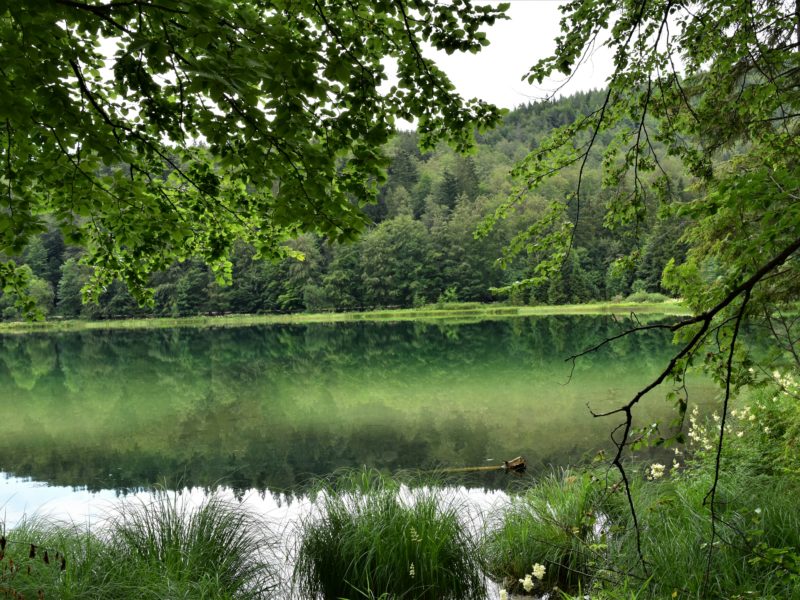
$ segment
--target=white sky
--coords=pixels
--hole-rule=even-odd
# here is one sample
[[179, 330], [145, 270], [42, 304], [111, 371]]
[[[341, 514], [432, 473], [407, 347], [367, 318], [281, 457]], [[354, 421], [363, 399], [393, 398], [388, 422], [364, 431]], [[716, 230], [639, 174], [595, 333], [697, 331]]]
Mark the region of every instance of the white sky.
[[[465, 53], [449, 54], [431, 51], [427, 53], [448, 74], [460, 93], [467, 99], [476, 97], [506, 108], [512, 108], [531, 101], [541, 100], [557, 89], [563, 80], [550, 81], [541, 86], [530, 86], [522, 78], [533, 64], [550, 54], [555, 48], [555, 39], [560, 33], [559, 23], [561, 16], [558, 6], [564, 3], [559, 0], [511, 0], [511, 6], [507, 14], [510, 20], [498, 21], [486, 30], [490, 44], [477, 54]], [[566, 95], [579, 91], [605, 87], [606, 81], [611, 72], [612, 63], [610, 53], [600, 48], [582, 65], [572, 79], [557, 95]]]

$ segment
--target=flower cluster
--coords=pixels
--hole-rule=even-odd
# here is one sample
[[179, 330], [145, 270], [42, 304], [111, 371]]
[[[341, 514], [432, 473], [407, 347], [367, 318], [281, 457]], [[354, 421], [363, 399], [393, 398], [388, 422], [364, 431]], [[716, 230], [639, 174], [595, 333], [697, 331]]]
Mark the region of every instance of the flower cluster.
[[[534, 563], [532, 566], [532, 572], [525, 575], [525, 577], [519, 580], [519, 582], [525, 591], [529, 593], [533, 590], [536, 585], [534, 579], [541, 581], [544, 577], [546, 573], [546, 567], [539, 563]], [[501, 589], [499, 595], [499, 600], [508, 600], [508, 593], [505, 589]]]
[[[689, 417], [690, 427], [687, 434], [691, 444], [697, 446], [703, 450], [711, 450], [713, 447], [713, 434], [705, 424], [700, 422], [699, 413], [699, 408], [695, 405], [692, 410]], [[719, 420], [719, 416], [715, 414], [717, 422]]]
[[664, 476], [665, 470], [665, 465], [658, 463], [653, 463], [650, 467], [647, 474], [647, 479], [652, 481], [653, 480], [659, 479]]
[[[725, 424], [725, 434], [735, 439], [745, 438], [755, 435], [772, 436], [779, 435], [775, 426], [775, 410], [781, 411], [781, 400], [785, 398], [800, 398], [800, 384], [792, 374], [774, 371], [766, 376], [766, 382], [778, 388], [771, 396], [771, 402], [758, 394], [754, 394], [750, 403], [730, 410], [730, 417]], [[701, 453], [716, 450], [722, 419], [719, 414], [714, 413], [705, 421], [700, 418], [698, 406], [694, 406], [689, 416], [690, 427], [688, 432], [689, 446], [694, 450]], [[751, 381], [758, 383], [765, 382], [756, 380], [756, 371], [750, 368]], [[654, 475], [651, 470], [648, 474], [648, 479], [655, 479]], [[774, 402], [778, 405], [773, 407]]]
[[[526, 592], [531, 592], [535, 586], [534, 578], [540, 581], [543, 579], [546, 573], [546, 567], [543, 565], [535, 562], [532, 566], [532, 573], [526, 574], [523, 579], [518, 580]], [[501, 600], [503, 600], [503, 596], [501, 591]]]
[[787, 374], [783, 375], [778, 371], [773, 371], [772, 376], [776, 383], [784, 390], [791, 390], [797, 387], [797, 384], [791, 374]]

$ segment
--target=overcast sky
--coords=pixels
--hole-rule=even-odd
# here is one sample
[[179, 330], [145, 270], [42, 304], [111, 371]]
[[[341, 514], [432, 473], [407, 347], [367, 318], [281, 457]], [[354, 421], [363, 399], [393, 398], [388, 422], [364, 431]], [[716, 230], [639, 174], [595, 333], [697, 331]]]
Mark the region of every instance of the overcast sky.
[[[496, 22], [487, 32], [490, 45], [477, 54], [461, 53], [448, 54], [430, 51], [428, 55], [436, 59], [438, 65], [449, 75], [459, 91], [466, 98], [476, 97], [506, 108], [512, 108], [531, 101], [543, 99], [556, 89], [563, 80], [553, 80], [541, 86], [528, 84], [521, 80], [523, 76], [536, 61], [548, 55], [555, 47], [554, 40], [560, 32], [559, 25], [561, 14], [558, 8], [563, 2], [556, 0], [512, 0], [508, 13], [510, 20]], [[599, 49], [581, 67], [571, 81], [561, 90], [560, 95], [604, 87], [611, 70], [611, 58], [608, 52]]]

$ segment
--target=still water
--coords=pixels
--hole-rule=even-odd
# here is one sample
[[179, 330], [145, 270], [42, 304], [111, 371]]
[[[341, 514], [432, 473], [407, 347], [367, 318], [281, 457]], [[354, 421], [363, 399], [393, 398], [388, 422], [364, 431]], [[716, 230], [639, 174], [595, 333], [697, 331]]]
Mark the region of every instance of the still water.
[[[491, 465], [524, 454], [532, 471], [573, 463], [609, 446], [608, 434], [619, 419], [592, 419], [586, 405], [600, 412], [628, 399], [663, 367], [673, 349], [668, 335], [651, 331], [628, 337], [577, 361], [574, 371], [565, 358], [631, 325], [600, 316], [555, 316], [460, 323], [344, 323], [130, 331], [116, 330], [0, 336], [0, 469], [7, 477], [0, 489], [0, 506], [10, 511], [23, 497], [27, 513], [57, 502], [81, 503], [160, 485], [173, 489], [223, 487], [242, 497], [254, 493], [273, 502], [301, 494], [311, 479], [345, 467], [367, 466], [387, 471]], [[664, 387], [645, 398], [636, 417], [639, 425], [671, 417]], [[708, 404], [717, 392], [710, 382], [698, 378], [690, 382], [690, 399]], [[467, 487], [498, 490], [508, 479], [499, 473], [484, 473], [469, 480]]]

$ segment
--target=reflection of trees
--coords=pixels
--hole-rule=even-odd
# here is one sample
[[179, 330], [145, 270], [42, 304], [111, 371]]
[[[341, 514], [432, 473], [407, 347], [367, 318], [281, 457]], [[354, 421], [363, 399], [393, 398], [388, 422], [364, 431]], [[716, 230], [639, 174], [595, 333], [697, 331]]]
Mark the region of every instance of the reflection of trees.
[[27, 337], [7, 337], [2, 339], [2, 349], [3, 363], [8, 371], [8, 375], [12, 378], [17, 387], [26, 390], [32, 390], [39, 379], [51, 373], [56, 367], [56, 354], [53, 349], [53, 340], [47, 337], [38, 335], [32, 335]]
[[[126, 489], [167, 481], [189, 485], [209, 486], [224, 483], [238, 489], [294, 490], [310, 477], [364, 464], [387, 470], [480, 465], [526, 452], [533, 465], [578, 458], [586, 451], [586, 440], [607, 433], [588, 418], [583, 404], [596, 387], [611, 395], [626, 379], [662, 361], [667, 345], [656, 333], [627, 339], [578, 363], [575, 386], [560, 387], [570, 370], [562, 357], [605, 338], [622, 326], [609, 319], [596, 317], [550, 317], [461, 324], [387, 323], [324, 324], [214, 329], [85, 332], [0, 338], [0, 420], [5, 426], [0, 442], [0, 469], [61, 484]], [[635, 360], [610, 361], [622, 352]], [[491, 477], [475, 484], [494, 485]]]

